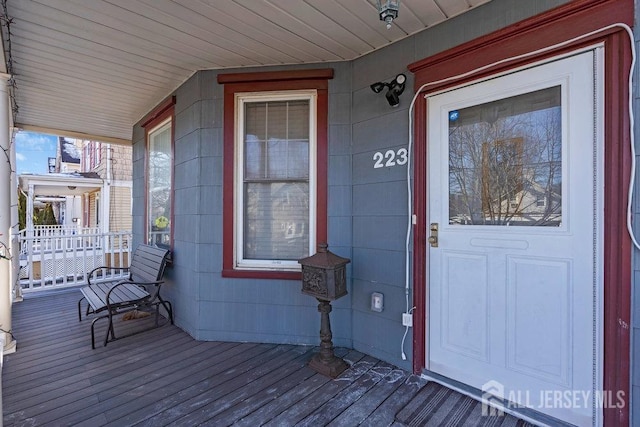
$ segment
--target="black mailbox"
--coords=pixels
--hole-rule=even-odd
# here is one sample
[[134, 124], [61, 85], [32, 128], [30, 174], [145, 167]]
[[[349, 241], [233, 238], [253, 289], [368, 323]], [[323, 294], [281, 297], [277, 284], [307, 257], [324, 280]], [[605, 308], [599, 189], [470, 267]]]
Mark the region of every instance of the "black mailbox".
[[331, 310], [330, 302], [347, 294], [346, 267], [350, 260], [336, 255], [327, 250], [328, 246], [326, 243], [320, 243], [316, 254], [298, 261], [302, 267], [302, 293], [315, 297], [319, 301], [318, 310], [321, 314], [320, 342], [320, 351], [309, 361], [309, 367], [324, 375], [334, 378], [341, 374], [348, 366], [345, 361], [334, 354], [329, 314]]
[[318, 299], [332, 301], [341, 297], [347, 294], [346, 271], [346, 266], [351, 260], [338, 256], [329, 251], [327, 243], [322, 243], [318, 245], [318, 252], [310, 257], [304, 258], [298, 261], [302, 266], [302, 292]]

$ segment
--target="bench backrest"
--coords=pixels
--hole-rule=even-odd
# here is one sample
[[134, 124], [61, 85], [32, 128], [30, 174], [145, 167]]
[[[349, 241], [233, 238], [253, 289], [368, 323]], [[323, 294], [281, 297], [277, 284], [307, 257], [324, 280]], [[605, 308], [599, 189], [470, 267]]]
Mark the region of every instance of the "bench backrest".
[[140, 245], [135, 249], [130, 267], [130, 279], [135, 282], [152, 282], [162, 280], [163, 275], [170, 252], [168, 249], [144, 245]]

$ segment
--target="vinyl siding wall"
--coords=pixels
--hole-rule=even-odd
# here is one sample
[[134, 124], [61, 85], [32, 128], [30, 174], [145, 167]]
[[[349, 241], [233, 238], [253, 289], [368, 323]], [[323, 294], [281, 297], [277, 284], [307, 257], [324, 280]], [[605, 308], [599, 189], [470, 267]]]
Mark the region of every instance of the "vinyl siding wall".
[[[110, 144], [111, 164], [111, 180], [130, 181], [132, 178], [132, 148], [128, 146], [123, 146], [114, 144]], [[100, 176], [107, 178], [106, 173], [106, 164], [108, 152], [107, 151], [107, 144], [103, 143], [102, 146], [103, 153], [100, 168], [104, 169], [104, 175], [100, 172]]]
[[[401, 326], [402, 313], [406, 310], [405, 287], [405, 245], [408, 220], [406, 166], [375, 168], [373, 157], [376, 152], [396, 151], [407, 145], [409, 133], [408, 124], [408, 111], [413, 93], [413, 76], [405, 70], [407, 65], [564, 3], [563, 1], [541, 1], [529, 2], [494, 0], [487, 4], [390, 46], [353, 61], [352, 155], [353, 231], [353, 288], [357, 290], [353, 296], [353, 338], [354, 348], [408, 369], [411, 365], [401, 359], [401, 345], [405, 327]], [[400, 105], [394, 108], [389, 106], [383, 93], [375, 94], [368, 86], [377, 81], [389, 82], [399, 73], [405, 73], [408, 79], [405, 91], [400, 98]], [[372, 292], [381, 292], [384, 296], [384, 311], [379, 313], [369, 310]], [[408, 359], [412, 358], [412, 329], [403, 346]], [[412, 296], [410, 291], [408, 307], [412, 307]]]
[[89, 216], [87, 226], [90, 227], [94, 227], [98, 226], [97, 215], [97, 205], [96, 201], [99, 196], [100, 192], [94, 192], [89, 194]]
[[[357, 349], [406, 369], [411, 369], [411, 330], [408, 335], [404, 349], [408, 359], [401, 359], [401, 341], [405, 329], [401, 323], [401, 314], [405, 309], [405, 241], [407, 221], [406, 165], [374, 169], [374, 153], [406, 147], [408, 139], [408, 108], [411, 102], [413, 78], [405, 67], [411, 63], [562, 4], [565, 1], [542, 1], [495, 0], [458, 17], [353, 61], [337, 63], [233, 70], [224, 72], [239, 72], [332, 67], [336, 74], [329, 82], [328, 241], [330, 250], [353, 261], [348, 265], [349, 295], [334, 302], [331, 317], [334, 344]], [[301, 294], [299, 281], [221, 278], [222, 250], [223, 87], [217, 84], [217, 71], [202, 71], [195, 74], [175, 92], [174, 265], [168, 271], [167, 297], [174, 303], [177, 323], [197, 339], [318, 344], [319, 316], [314, 298]], [[145, 185], [144, 175], [145, 133], [138, 123], [133, 130], [133, 218], [134, 246], [143, 242], [144, 233]], [[409, 79], [399, 106], [391, 109], [382, 93], [375, 95], [368, 86], [375, 82], [391, 80], [397, 73], [405, 73]], [[371, 292], [384, 293], [384, 312], [370, 311]]]
[[117, 186], [115, 185], [111, 187], [110, 202], [109, 208], [110, 210], [110, 218], [109, 227], [111, 232], [120, 231], [132, 230], [131, 201], [131, 187], [127, 186]]
[[[132, 147], [119, 145], [93, 142], [99, 144], [100, 154], [100, 162], [94, 166], [94, 168], [86, 171], [95, 172], [107, 182], [111, 182], [111, 187], [110, 202], [108, 207], [109, 211], [109, 231], [120, 231], [131, 230], [133, 222], [131, 214], [132, 210], [131, 206], [132, 202], [131, 194], [132, 168]], [[95, 197], [100, 193], [90, 194], [90, 226], [96, 226], [96, 208]], [[111, 164], [109, 168], [106, 166], [110, 157]]]

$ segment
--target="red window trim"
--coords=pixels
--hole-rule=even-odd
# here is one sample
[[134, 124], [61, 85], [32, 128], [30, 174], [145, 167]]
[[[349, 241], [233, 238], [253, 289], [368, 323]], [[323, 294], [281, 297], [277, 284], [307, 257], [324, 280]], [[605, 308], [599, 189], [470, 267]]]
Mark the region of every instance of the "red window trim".
[[305, 80], [327, 80], [333, 78], [334, 72], [333, 68], [327, 68], [323, 69], [297, 70], [252, 73], [240, 73], [222, 74], [218, 75], [218, 84], [244, 83], [252, 83], [267, 82], [282, 81]]
[[[464, 78], [429, 87], [424, 93], [440, 90], [580, 48], [602, 42], [605, 46], [605, 180], [604, 269], [604, 346], [603, 385], [605, 390], [624, 391], [626, 403], [624, 408], [607, 408], [603, 410], [605, 426], [625, 426], [629, 424], [630, 385], [630, 369], [631, 263], [631, 242], [626, 230], [626, 204], [630, 171], [628, 100], [627, 77], [631, 62], [629, 40], [626, 33], [618, 26], [547, 53], [494, 67]], [[409, 69], [415, 73], [415, 91], [427, 82], [436, 81], [461, 74], [500, 60], [556, 44], [616, 23], [633, 24], [634, 8], [632, 0], [577, 0], [544, 13], [410, 65]], [[419, 374], [425, 366], [425, 305], [427, 288], [426, 251], [426, 198], [427, 184], [426, 145], [418, 143], [415, 150], [415, 192], [414, 207], [417, 220], [414, 237], [414, 265], [413, 269], [415, 310], [413, 340], [413, 369]], [[424, 97], [418, 96], [415, 111], [415, 141], [425, 141], [427, 132], [425, 119], [427, 111]]]
[[141, 125], [145, 130], [145, 162], [144, 166], [145, 174], [145, 197], [144, 220], [144, 241], [148, 243], [148, 220], [148, 198], [149, 190], [148, 186], [149, 166], [148, 154], [149, 150], [149, 132], [165, 120], [170, 119], [171, 123], [171, 159], [172, 163], [171, 170], [171, 213], [170, 222], [171, 226], [170, 233], [170, 249], [173, 250], [174, 242], [175, 218], [174, 175], [174, 154], [175, 150], [174, 146], [175, 142], [175, 108], [176, 96], [171, 96], [160, 104], [150, 113], [144, 118]]
[[318, 243], [327, 241], [327, 188], [328, 134], [328, 79], [333, 78], [333, 69], [320, 69], [316, 70], [300, 70], [292, 71], [224, 74], [218, 75], [218, 83], [224, 84], [224, 159], [223, 196], [223, 263], [222, 276], [240, 278], [281, 279], [301, 280], [301, 272], [261, 270], [240, 270], [234, 268], [234, 218], [235, 213], [234, 198], [235, 181], [234, 177], [235, 139], [235, 94], [239, 92], [255, 92], [315, 89], [317, 93], [317, 151], [316, 158], [317, 164], [316, 239]]
[[145, 128], [153, 127], [155, 123], [159, 122], [158, 118], [162, 117], [166, 118], [169, 110], [173, 110], [174, 106], [176, 102], [176, 96], [174, 95], [167, 98], [163, 101], [155, 108], [149, 113], [141, 120], [141, 127]]

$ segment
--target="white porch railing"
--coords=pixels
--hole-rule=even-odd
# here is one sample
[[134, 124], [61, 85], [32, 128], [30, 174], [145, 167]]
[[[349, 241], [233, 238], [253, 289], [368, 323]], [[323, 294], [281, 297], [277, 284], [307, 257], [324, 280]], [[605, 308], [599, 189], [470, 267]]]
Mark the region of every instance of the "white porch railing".
[[[57, 226], [36, 226], [33, 231], [24, 230], [19, 233], [20, 251], [20, 286], [24, 292], [37, 291], [46, 289], [59, 288], [78, 285], [86, 283], [88, 273], [95, 268], [101, 266], [116, 267], [128, 267], [130, 263], [131, 247], [131, 231], [104, 233], [100, 233], [97, 228], [84, 228]], [[105, 280], [127, 276], [121, 272], [110, 274], [104, 270], [100, 276]]]
[[[28, 238], [32, 245], [21, 245], [21, 254], [27, 254], [30, 249], [37, 253], [43, 251], [47, 251], [67, 249], [71, 248], [72, 239], [58, 239], [61, 237], [82, 236], [101, 233], [99, 227], [88, 227], [80, 228], [76, 226], [56, 225], [44, 225], [42, 226], [34, 226], [33, 231], [25, 230], [20, 231], [19, 238], [21, 242]], [[68, 247], [63, 247], [64, 243]]]

